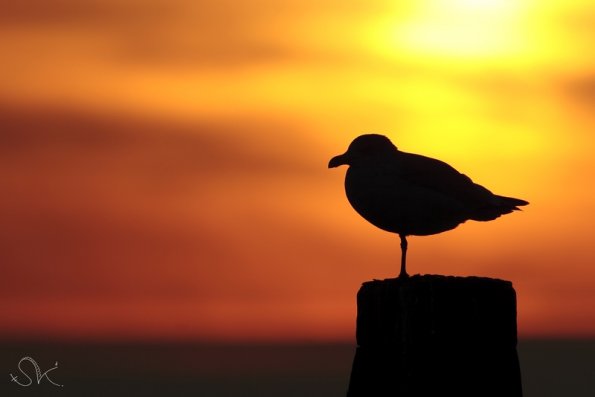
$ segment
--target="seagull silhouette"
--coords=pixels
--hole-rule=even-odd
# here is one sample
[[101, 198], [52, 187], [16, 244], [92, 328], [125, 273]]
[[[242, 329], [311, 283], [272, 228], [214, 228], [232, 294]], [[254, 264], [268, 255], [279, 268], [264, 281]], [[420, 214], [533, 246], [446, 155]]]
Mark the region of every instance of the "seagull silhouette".
[[346, 195], [351, 205], [363, 218], [383, 230], [399, 234], [401, 242], [401, 263], [400, 278], [408, 277], [406, 270], [407, 235], [431, 235], [453, 229], [467, 220], [489, 221], [516, 210], [529, 203], [523, 200], [494, 194], [444, 162], [436, 159], [400, 151], [386, 136], [375, 134], [365, 134], [354, 139], [345, 153], [334, 157], [330, 161], [327, 167], [332, 168], [342, 165], [350, 165], [346, 172], [345, 185]]

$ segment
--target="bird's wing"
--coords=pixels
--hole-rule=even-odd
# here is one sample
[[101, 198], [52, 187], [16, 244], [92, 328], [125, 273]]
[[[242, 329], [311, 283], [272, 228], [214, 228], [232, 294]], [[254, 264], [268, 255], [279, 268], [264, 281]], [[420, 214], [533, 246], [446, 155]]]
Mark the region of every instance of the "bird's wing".
[[426, 188], [433, 191], [446, 195], [472, 207], [478, 204], [490, 201], [493, 195], [489, 190], [475, 183], [467, 176], [459, 172], [454, 168], [445, 162], [424, 156], [400, 151], [396, 159], [399, 176], [410, 184]]

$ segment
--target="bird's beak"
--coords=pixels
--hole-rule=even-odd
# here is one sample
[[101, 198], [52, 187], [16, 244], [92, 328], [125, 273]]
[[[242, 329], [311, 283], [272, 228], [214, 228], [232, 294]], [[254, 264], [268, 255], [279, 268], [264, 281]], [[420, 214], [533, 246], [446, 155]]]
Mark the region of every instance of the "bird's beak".
[[337, 167], [341, 165], [345, 165], [349, 164], [348, 158], [346, 153], [334, 157], [330, 160], [328, 164], [328, 168], [333, 168]]

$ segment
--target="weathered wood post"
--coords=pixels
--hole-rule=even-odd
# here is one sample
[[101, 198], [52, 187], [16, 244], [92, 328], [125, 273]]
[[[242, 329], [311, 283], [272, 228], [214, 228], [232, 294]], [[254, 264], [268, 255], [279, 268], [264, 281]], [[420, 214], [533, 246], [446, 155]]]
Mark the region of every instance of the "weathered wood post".
[[356, 339], [358, 345], [354, 359], [347, 397], [360, 397], [393, 396], [398, 397], [427, 396], [522, 397], [520, 370], [517, 353], [516, 295], [511, 282], [489, 278], [425, 275], [399, 279], [376, 280], [364, 283], [358, 293], [357, 300], [358, 307]]

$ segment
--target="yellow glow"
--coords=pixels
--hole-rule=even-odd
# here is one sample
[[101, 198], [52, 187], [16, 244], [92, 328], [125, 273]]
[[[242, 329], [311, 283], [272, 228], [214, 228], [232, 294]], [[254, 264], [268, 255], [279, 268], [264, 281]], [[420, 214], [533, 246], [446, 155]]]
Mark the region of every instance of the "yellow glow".
[[524, 1], [506, 0], [438, 0], [438, 7], [449, 10], [474, 11], [479, 11], [489, 13], [509, 13], [523, 6]]
[[398, 58], [405, 57], [440, 58], [442, 62], [455, 59], [459, 61], [471, 60], [480, 61], [496, 61], [502, 63], [520, 55], [528, 46], [526, 34], [527, 26], [530, 22], [527, 2], [486, 0], [460, 0], [456, 1], [436, 0], [435, 1], [421, 2], [412, 8], [406, 18], [399, 14], [384, 20], [374, 27], [376, 39], [381, 41], [375, 45], [383, 48], [384, 52]]

